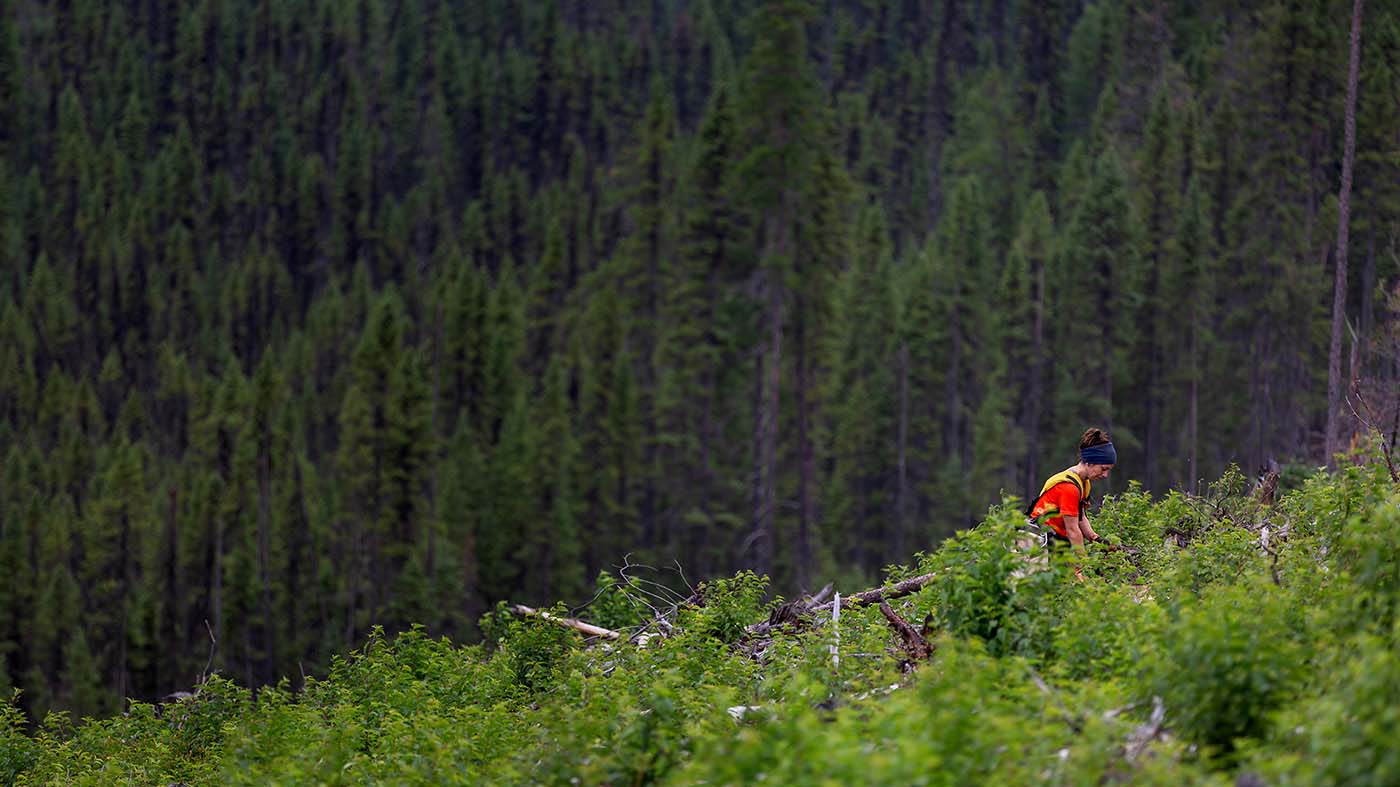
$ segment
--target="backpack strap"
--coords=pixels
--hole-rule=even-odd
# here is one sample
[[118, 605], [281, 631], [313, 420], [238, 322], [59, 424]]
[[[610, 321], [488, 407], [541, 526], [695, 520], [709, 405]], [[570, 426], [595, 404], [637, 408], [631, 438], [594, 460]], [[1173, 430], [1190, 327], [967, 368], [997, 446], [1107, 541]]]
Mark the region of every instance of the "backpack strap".
[[1078, 492], [1081, 505], [1081, 510], [1087, 499], [1086, 489], [1083, 481], [1071, 470], [1065, 470], [1047, 480], [1046, 484], [1042, 491], [1030, 504], [1025, 513], [1029, 517], [1045, 495], [1055, 488], [1064, 483], [1072, 483]]

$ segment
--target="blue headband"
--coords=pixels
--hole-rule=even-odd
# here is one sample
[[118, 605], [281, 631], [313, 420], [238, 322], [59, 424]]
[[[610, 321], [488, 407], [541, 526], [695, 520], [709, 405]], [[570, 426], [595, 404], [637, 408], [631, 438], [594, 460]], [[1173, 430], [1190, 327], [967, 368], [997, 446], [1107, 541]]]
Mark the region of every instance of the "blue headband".
[[1095, 445], [1082, 449], [1080, 453], [1081, 459], [1084, 463], [1092, 465], [1115, 465], [1117, 461], [1116, 451], [1111, 441], [1103, 444]]

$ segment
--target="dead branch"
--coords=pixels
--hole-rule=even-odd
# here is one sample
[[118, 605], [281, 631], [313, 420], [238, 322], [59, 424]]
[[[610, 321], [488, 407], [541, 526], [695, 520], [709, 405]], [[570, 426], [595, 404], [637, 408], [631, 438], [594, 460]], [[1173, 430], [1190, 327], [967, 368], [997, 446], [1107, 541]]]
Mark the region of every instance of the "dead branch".
[[921, 633], [915, 629], [889, 606], [888, 602], [882, 600], [879, 607], [881, 612], [899, 635], [905, 649], [910, 655], [912, 661], [921, 661], [926, 660], [933, 654], [933, 648]]
[[570, 628], [589, 636], [612, 640], [620, 639], [621, 635], [619, 632], [603, 628], [572, 618], [563, 618], [544, 611], [535, 609], [524, 605], [515, 605], [508, 608], [512, 613], [523, 617], [535, 617], [553, 623], [562, 627]]
[[833, 587], [831, 583], [827, 583], [822, 589], [815, 594], [811, 595], [804, 599], [804, 603], [811, 607], [822, 604], [832, 595]]
[[1160, 697], [1153, 696], [1153, 707], [1149, 719], [1146, 723], [1135, 729], [1124, 746], [1124, 759], [1130, 763], [1140, 756], [1147, 746], [1156, 739], [1161, 732], [1165, 721], [1165, 708]]
[[1083, 733], [1083, 722], [1065, 706], [1058, 694], [1047, 684], [1035, 670], [1027, 667], [1030, 676], [1037, 687], [1048, 699], [1056, 705], [1062, 718], [1076, 734]]
[[217, 644], [217, 640], [211, 626], [206, 618], [204, 623], [208, 632], [211, 643], [210, 648], [209, 657], [205, 668], [199, 677], [198, 683], [201, 687], [209, 676], [212, 665], [216, 652]]
[[1261, 527], [1259, 545], [1264, 552], [1271, 556], [1271, 563], [1270, 568], [1272, 579], [1275, 585], [1281, 587], [1282, 585], [1278, 569], [1279, 553], [1269, 546], [1270, 525], [1266, 523]]

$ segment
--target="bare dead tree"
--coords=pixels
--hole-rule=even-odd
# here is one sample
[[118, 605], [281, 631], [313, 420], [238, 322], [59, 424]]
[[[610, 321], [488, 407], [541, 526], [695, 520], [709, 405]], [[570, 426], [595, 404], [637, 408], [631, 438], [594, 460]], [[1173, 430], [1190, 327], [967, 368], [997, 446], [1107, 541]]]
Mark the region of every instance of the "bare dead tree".
[[1354, 0], [1350, 40], [1350, 51], [1347, 95], [1345, 109], [1345, 132], [1344, 155], [1338, 206], [1338, 228], [1335, 261], [1334, 293], [1329, 358], [1328, 411], [1326, 442], [1327, 462], [1331, 464], [1334, 456], [1340, 449], [1340, 408], [1342, 403], [1341, 360], [1342, 330], [1346, 320], [1345, 311], [1347, 284], [1347, 263], [1350, 197], [1355, 149], [1355, 111], [1357, 99], [1361, 24], [1363, 0]]
[[[1400, 484], [1400, 473], [1395, 466], [1392, 456], [1396, 440], [1397, 432], [1400, 432], [1400, 403], [1396, 409], [1395, 422], [1388, 440], [1376, 416], [1361, 391], [1359, 380], [1353, 379], [1351, 395], [1346, 400], [1353, 416], [1377, 438], [1390, 476], [1395, 483]], [[1352, 396], [1361, 404], [1363, 412], [1358, 412], [1352, 402]]]

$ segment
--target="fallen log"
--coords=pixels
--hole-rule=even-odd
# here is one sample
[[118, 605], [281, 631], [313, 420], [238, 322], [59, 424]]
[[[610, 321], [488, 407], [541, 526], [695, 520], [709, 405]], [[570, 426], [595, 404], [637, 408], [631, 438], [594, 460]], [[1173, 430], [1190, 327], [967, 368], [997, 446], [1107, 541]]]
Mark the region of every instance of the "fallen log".
[[517, 604], [508, 608], [512, 613], [524, 617], [535, 617], [555, 624], [564, 627], [573, 629], [588, 636], [612, 640], [621, 639], [621, 634], [619, 632], [596, 626], [574, 618], [565, 618], [554, 615], [548, 612]]
[[[882, 603], [888, 600], [904, 597], [918, 591], [931, 582], [936, 574], [930, 573], [907, 579], [888, 586], [870, 589], [847, 596], [838, 596], [841, 609]], [[508, 607], [509, 611], [519, 616], [539, 618], [563, 627], [574, 629], [587, 636], [611, 640], [622, 639], [622, 633], [594, 625], [578, 619], [560, 617], [542, 610], [518, 604]], [[767, 621], [747, 627], [746, 632], [749, 636], [765, 636], [775, 627], [788, 623], [796, 622], [801, 616], [832, 611], [835, 601], [810, 606], [802, 602], [794, 602], [784, 606]], [[810, 601], [816, 601], [824, 597], [827, 590], [825, 589]], [[918, 632], [910, 629], [918, 637]]]
[[[841, 597], [841, 608], [864, 606], [907, 596], [922, 589], [934, 579], [936, 574], [930, 573], [900, 581], [891, 586], [876, 588]], [[812, 613], [828, 611], [832, 608], [832, 601], [810, 609]]]
[[[930, 573], [901, 581], [893, 585], [866, 590], [848, 596], [839, 595], [840, 609], [877, 604], [890, 599], [900, 598], [918, 591], [931, 582], [936, 574]], [[831, 612], [836, 602], [832, 601], [813, 605], [798, 601], [785, 604], [777, 608], [766, 621], [748, 626], [744, 632], [751, 637], [761, 637], [769, 635], [772, 630], [790, 623], [797, 623], [805, 617]]]

